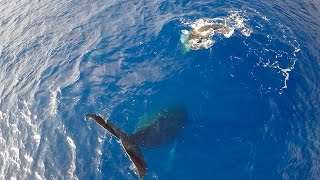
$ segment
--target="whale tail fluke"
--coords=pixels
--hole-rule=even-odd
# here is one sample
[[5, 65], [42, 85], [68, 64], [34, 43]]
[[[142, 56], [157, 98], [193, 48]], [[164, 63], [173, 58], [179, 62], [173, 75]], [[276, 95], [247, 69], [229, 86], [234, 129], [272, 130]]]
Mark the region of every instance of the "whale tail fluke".
[[103, 127], [107, 130], [114, 136], [119, 139], [125, 139], [129, 137], [124, 132], [119, 129], [109, 121], [108, 120], [106, 121], [101, 117], [97, 115], [93, 114], [86, 114], [84, 115], [88, 118], [90, 118], [94, 120]]
[[86, 117], [94, 120], [114, 136], [120, 140], [120, 143], [125, 152], [126, 153], [133, 164], [134, 169], [140, 180], [141, 178], [142, 180], [145, 175], [147, 170], [147, 166], [143, 156], [139, 148], [129, 137], [129, 136], [114, 125], [109, 121], [108, 120], [106, 121], [101, 117], [97, 115], [93, 114], [85, 114]]

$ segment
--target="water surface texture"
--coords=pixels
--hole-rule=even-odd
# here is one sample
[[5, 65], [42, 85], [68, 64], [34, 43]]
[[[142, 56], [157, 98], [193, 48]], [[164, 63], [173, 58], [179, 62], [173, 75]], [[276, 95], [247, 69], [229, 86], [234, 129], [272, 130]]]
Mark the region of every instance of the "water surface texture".
[[[94, 122], [85, 118], [84, 113], [96, 113], [110, 120], [126, 133], [132, 133], [140, 119], [173, 104], [183, 104], [188, 110], [188, 117], [181, 132], [170, 143], [154, 148], [141, 148], [149, 167], [145, 179], [182, 179], [186, 180], [201, 179], [320, 179], [320, 49], [320, 1], [277, 1], [237, 0], [233, 1], [183, 0], [162, 1], [134, 0], [130, 1], [116, 0], [77, 1], [73, 0], [52, 1], [42, 0], [0, 0], [0, 179], [128, 179], [133, 180], [138, 178], [131, 169], [129, 161], [116, 139]], [[211, 36], [213, 42], [204, 48], [187, 49], [183, 37], [202, 21], [215, 18], [222, 21], [226, 18], [235, 31], [226, 36], [218, 33]]]

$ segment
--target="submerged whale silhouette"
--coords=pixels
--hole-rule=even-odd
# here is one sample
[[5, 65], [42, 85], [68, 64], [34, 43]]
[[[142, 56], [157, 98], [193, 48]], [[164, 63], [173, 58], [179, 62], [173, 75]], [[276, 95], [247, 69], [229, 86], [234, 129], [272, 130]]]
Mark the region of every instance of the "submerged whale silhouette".
[[122, 131], [113, 124], [108, 120], [105, 121], [102, 117], [92, 114], [85, 114], [85, 116], [94, 120], [103, 127], [114, 136], [118, 139], [125, 152], [133, 164], [134, 170], [138, 174], [139, 179], [143, 179], [145, 175], [147, 170], [147, 166], [143, 156], [138, 146], [145, 147], [153, 147], [162, 144], [170, 142], [179, 132], [183, 127], [185, 121], [187, 117], [187, 111], [185, 106], [179, 106], [173, 106], [165, 108], [150, 116], [147, 116], [139, 122], [139, 126], [132, 135], [128, 135]]

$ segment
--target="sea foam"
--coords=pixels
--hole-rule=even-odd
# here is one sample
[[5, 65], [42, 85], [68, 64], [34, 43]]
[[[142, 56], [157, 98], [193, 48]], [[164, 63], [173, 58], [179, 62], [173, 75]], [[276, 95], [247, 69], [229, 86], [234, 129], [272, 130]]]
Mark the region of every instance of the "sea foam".
[[[244, 36], [249, 37], [253, 31], [250, 27], [248, 27], [246, 23], [248, 21], [240, 11], [230, 11], [228, 15], [224, 17], [206, 18], [201, 18], [194, 21], [187, 20], [181, 19], [182, 24], [188, 27], [188, 29], [183, 29], [181, 32], [180, 42], [181, 41], [187, 51], [192, 50], [207, 49], [213, 46], [217, 39], [229, 38], [233, 36], [237, 33]], [[202, 27], [203, 28], [214, 25], [223, 26], [217, 29], [209, 28], [208, 29], [199, 31]], [[198, 33], [196, 37], [193, 37], [194, 33]]]

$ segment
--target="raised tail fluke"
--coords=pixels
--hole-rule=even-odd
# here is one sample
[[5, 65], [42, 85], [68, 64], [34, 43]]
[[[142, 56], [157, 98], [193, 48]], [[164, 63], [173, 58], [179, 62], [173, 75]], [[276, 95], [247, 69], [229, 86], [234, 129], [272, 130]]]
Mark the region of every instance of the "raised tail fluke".
[[128, 135], [119, 129], [109, 121], [108, 120], [106, 121], [101, 117], [97, 115], [91, 114], [85, 114], [86, 117], [94, 120], [103, 127], [114, 136], [120, 140], [120, 143], [126, 153], [133, 164], [135, 172], [136, 172], [139, 178], [139, 179], [143, 179], [146, 173], [147, 167], [146, 163], [142, 154], [139, 148], [128, 136]]

